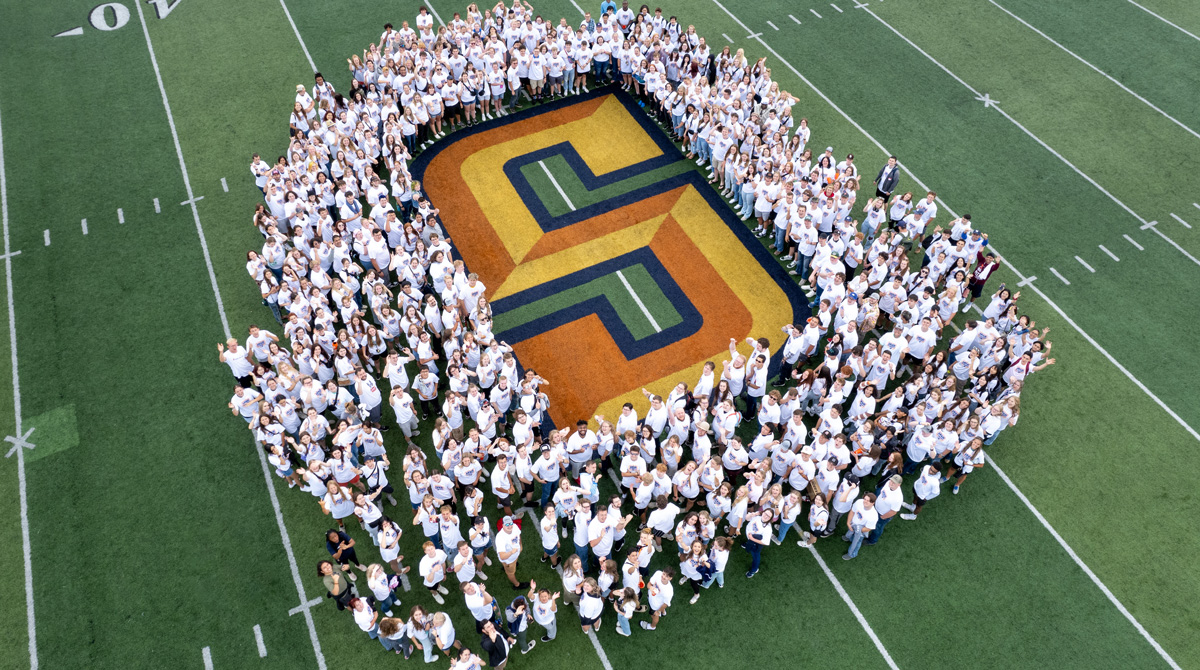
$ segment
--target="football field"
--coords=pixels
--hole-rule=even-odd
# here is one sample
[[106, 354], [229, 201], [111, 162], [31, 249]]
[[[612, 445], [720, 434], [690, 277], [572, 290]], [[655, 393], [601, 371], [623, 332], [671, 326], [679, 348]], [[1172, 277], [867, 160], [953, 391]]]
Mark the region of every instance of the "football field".
[[[1200, 282], [1200, 4], [1176, 0], [842, 0], [789, 3], [688, 0], [662, 9], [709, 40], [763, 58], [813, 130], [811, 146], [851, 154], [869, 176], [893, 153], [904, 167], [899, 191], [938, 192], [941, 223], [969, 212], [1005, 261], [988, 286], [1020, 288], [1021, 310], [1049, 331], [1057, 364], [1028, 381], [1020, 423], [1006, 431], [960, 494], [933, 501], [916, 523], [891, 523], [882, 542], [846, 563], [837, 538], [805, 551], [791, 542], [765, 550], [762, 574], [747, 582], [748, 555], [735, 549], [724, 584], [689, 607], [683, 587], [658, 631], [619, 638], [609, 620], [594, 638], [582, 634], [564, 611], [558, 639], [512, 661], [516, 668], [754, 667], [983, 668], [1200, 668], [1199, 516], [1200, 425], [1195, 348]], [[340, 91], [348, 88], [347, 57], [378, 41], [384, 23], [413, 19], [419, 1], [221, 0], [18, 3], [7, 1], [0, 22], [0, 160], [9, 356], [0, 359], [0, 428], [7, 457], [0, 465], [0, 668], [349, 668], [395, 662], [328, 601], [316, 570], [329, 524], [311, 498], [280, 483], [227, 403], [233, 385], [214, 345], [274, 320], [245, 272], [246, 252], [263, 244], [251, 221], [256, 189], [248, 167], [253, 151], [271, 162], [288, 146], [287, 115], [295, 88], [319, 69]], [[666, 135], [628, 97], [610, 89], [531, 109], [442, 139], [415, 162], [457, 248], [490, 288], [497, 337], [513, 343], [524, 365], [557, 371], [549, 390], [556, 422], [597, 406], [610, 413], [646, 386], [665, 393], [675, 379], [674, 345], [719, 360], [730, 336], [780, 337], [779, 325], [804, 311], [804, 294]], [[419, 585], [402, 600], [449, 612], [467, 646], [479, 648], [460, 596], [438, 608]], [[573, 23], [597, 6], [546, 0], [534, 12]], [[686, 258], [716, 258], [720, 251], [744, 255], [711, 276], [688, 272]], [[518, 268], [487, 255], [488, 235], [527, 258]], [[558, 575], [529, 556], [521, 572], [557, 589]], [[404, 552], [413, 566], [422, 537], [405, 522]], [[496, 568], [488, 587], [504, 602], [514, 596]], [[434, 0], [439, 23], [465, 7]], [[393, 429], [387, 445], [397, 463], [404, 443]], [[628, 362], [663, 342], [652, 365]], [[507, 217], [513, 202], [529, 209], [527, 220]], [[368, 563], [378, 554], [354, 527]], [[610, 135], [588, 119], [631, 129]], [[527, 524], [526, 546], [540, 546]]]

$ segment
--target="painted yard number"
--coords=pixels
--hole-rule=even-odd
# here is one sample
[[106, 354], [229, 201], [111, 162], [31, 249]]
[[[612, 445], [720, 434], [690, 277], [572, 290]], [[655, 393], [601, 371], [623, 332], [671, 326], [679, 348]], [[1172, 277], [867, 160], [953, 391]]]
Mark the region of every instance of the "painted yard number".
[[[95, 29], [106, 32], [115, 31], [125, 26], [130, 18], [130, 10], [125, 4], [118, 2], [108, 2], [95, 7], [88, 13], [88, 23]], [[178, 6], [181, 0], [144, 0], [148, 4], [153, 5], [158, 19], [164, 19]], [[81, 26], [56, 34], [55, 37], [68, 36], [76, 36], [84, 34], [84, 28]]]

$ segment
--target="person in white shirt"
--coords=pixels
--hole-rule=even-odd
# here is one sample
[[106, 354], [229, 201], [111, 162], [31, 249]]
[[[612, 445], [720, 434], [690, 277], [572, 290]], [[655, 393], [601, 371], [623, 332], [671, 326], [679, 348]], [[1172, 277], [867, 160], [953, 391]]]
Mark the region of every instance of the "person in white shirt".
[[902, 476], [897, 474], [891, 476], [876, 492], [877, 498], [875, 502], [875, 508], [880, 517], [875, 528], [865, 540], [865, 544], [872, 545], [878, 542], [885, 526], [899, 511], [903, 503]]
[[746, 574], [746, 578], [752, 578], [758, 573], [760, 566], [762, 549], [770, 544], [772, 537], [771, 521], [775, 518], [771, 509], [765, 509], [757, 514], [748, 514], [745, 532], [745, 541], [742, 546], [751, 554], [752, 560], [750, 568]]
[[655, 573], [646, 583], [648, 590], [648, 601], [651, 612], [651, 622], [643, 621], [639, 623], [643, 629], [652, 631], [656, 630], [659, 619], [670, 605], [673, 598], [673, 585], [672, 581], [675, 575], [675, 571], [668, 567]]
[[875, 493], [867, 493], [863, 498], [855, 502], [850, 512], [847, 516], [847, 533], [842, 537], [844, 541], [851, 542], [847, 553], [843, 555], [843, 560], [851, 560], [856, 557], [865, 538], [873, 531], [877, 524], [879, 516], [874, 507]]
[[515, 573], [517, 561], [521, 552], [521, 541], [520, 528], [516, 526], [511, 516], [504, 516], [502, 522], [502, 529], [496, 533], [495, 542], [497, 553], [507, 578], [514, 587], [522, 590], [528, 587], [528, 583], [523, 583], [518, 581]]
[[902, 519], [911, 521], [916, 519], [925, 504], [940, 494], [941, 474], [939, 464], [935, 462], [923, 467], [920, 477], [914, 484], [914, 502], [902, 504], [904, 508], [912, 512], [899, 515]]
[[436, 547], [433, 542], [429, 541], [423, 544], [424, 555], [419, 564], [419, 573], [423, 580], [424, 587], [428, 588], [434, 600], [440, 604], [445, 604], [442, 596], [447, 594], [448, 590], [441, 583], [445, 577], [445, 573], [447, 557], [445, 553]]

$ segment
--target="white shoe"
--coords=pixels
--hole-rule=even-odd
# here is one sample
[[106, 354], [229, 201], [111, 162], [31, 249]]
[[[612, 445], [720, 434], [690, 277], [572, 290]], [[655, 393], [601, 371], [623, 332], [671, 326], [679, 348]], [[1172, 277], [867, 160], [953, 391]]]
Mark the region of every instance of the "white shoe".
[[482, 580], [486, 581], [489, 578], [485, 574], [481, 572], [476, 572], [477, 576]]
[[909, 511], [915, 510], [915, 506], [911, 503], [901, 503], [901, 505], [904, 509], [911, 510]]
[[616, 631], [619, 635], [627, 637], [631, 636], [630, 635], [630, 633], [625, 632], [619, 627], [617, 627]]
[[900, 518], [905, 520], [912, 521], [917, 519], [917, 516], [915, 514], [901, 513]]
[[536, 643], [536, 641], [530, 641], [527, 648], [523, 650], [522, 651], [523, 655], [528, 653], [535, 647]]
[[585, 84], [582, 88], [583, 92], [585, 93], [589, 92], [589, 90]]
[[690, 599], [689, 604], [694, 604], [699, 600], [700, 596], [700, 594], [696, 594]]
[[485, 565], [491, 566], [492, 564], [492, 562], [489, 557], [485, 556]]
[[440, 584], [437, 587], [437, 591], [443, 595], [447, 595], [448, 591], [445, 586], [444, 586]]
[[357, 576], [351, 572], [346, 572], [344, 573], [348, 578], [349, 580], [353, 582], [357, 580]]
[[564, 527], [561, 531], [561, 535], [564, 539], [568, 537], [567, 529]]
[[687, 577], [685, 576], [680, 578], [679, 583], [681, 585], [685, 584], [687, 581]]
[[439, 604], [444, 604], [444, 600], [442, 596], [436, 593], [432, 594], [433, 599]]

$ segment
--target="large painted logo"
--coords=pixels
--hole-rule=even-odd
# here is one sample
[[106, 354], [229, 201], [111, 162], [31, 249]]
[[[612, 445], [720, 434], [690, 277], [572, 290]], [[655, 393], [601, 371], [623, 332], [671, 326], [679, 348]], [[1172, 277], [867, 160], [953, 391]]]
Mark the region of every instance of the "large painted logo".
[[627, 94], [612, 89], [551, 103], [459, 135], [420, 156], [413, 167], [467, 266], [484, 281], [493, 311], [495, 336], [513, 346], [521, 363], [550, 381], [551, 417], [559, 427], [600, 413], [614, 418], [625, 401], [643, 401], [642, 387], [665, 396], [679, 380], [694, 385], [706, 361], [727, 355], [730, 338], [767, 337], [776, 350], [782, 324], [805, 318], [809, 311], [797, 286], [697, 171]]

